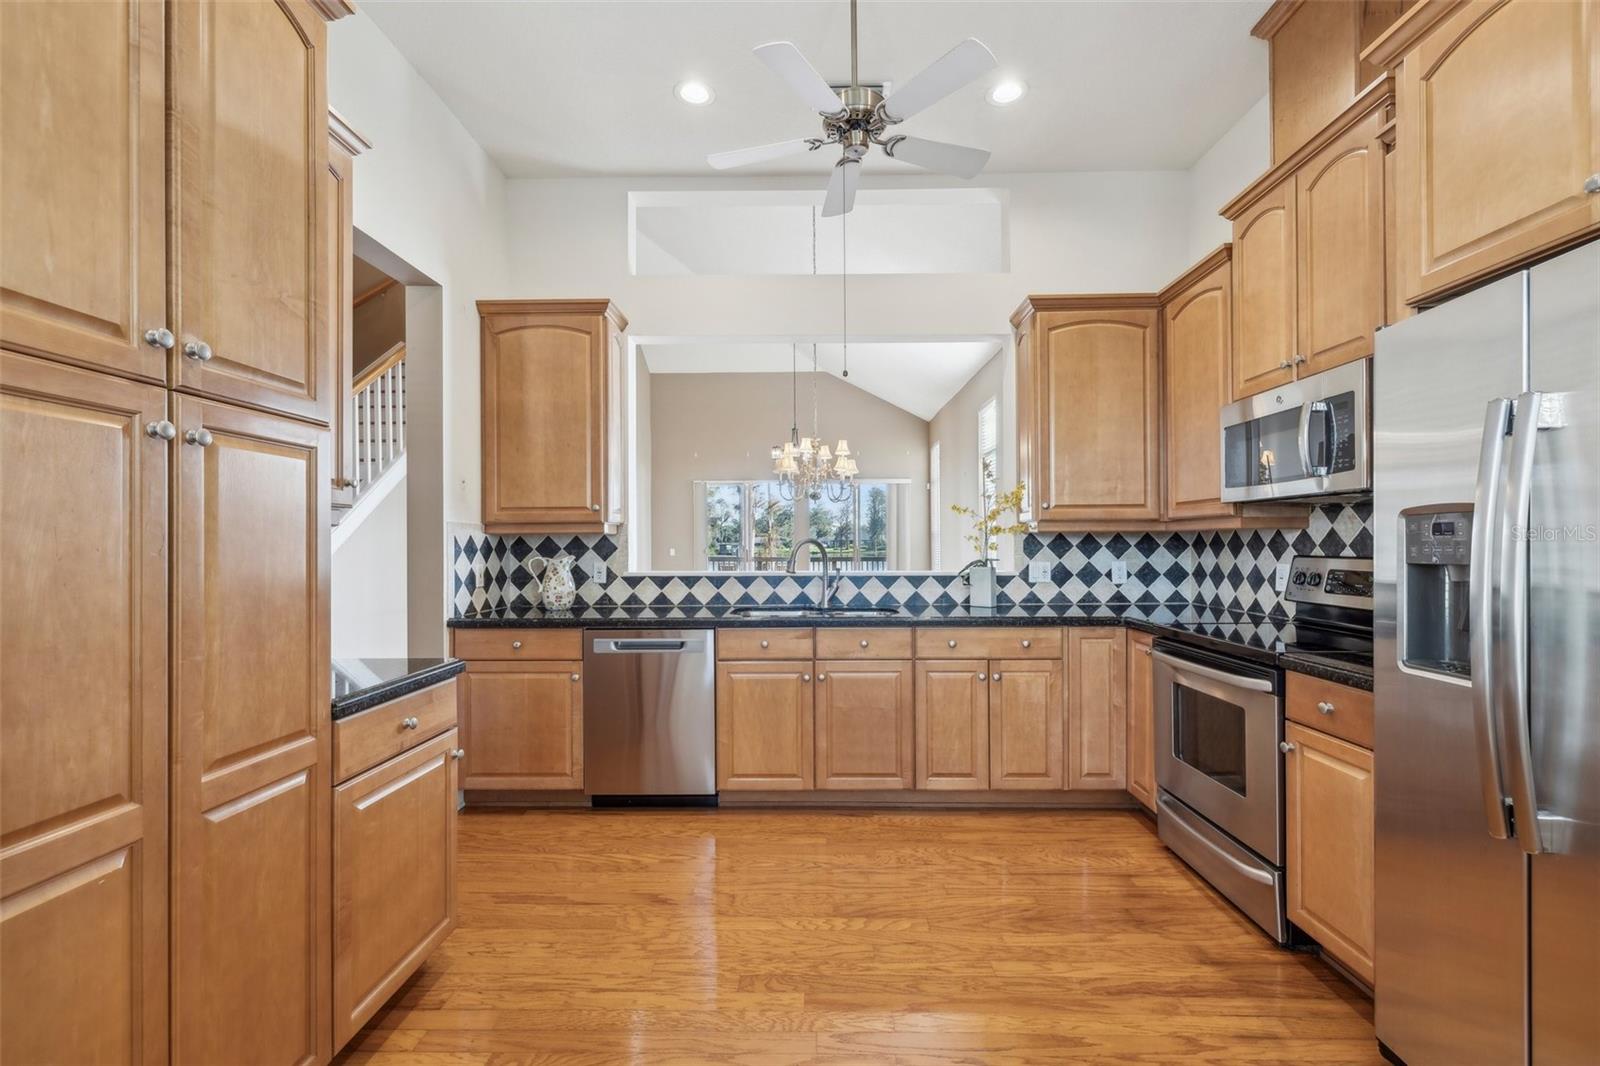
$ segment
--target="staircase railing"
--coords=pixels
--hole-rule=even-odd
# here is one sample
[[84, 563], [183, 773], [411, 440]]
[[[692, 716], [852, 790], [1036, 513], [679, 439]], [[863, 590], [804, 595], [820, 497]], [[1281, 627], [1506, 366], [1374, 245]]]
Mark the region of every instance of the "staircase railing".
[[355, 426], [354, 439], [354, 491], [357, 498], [404, 454], [406, 410], [405, 345], [402, 341], [393, 347], [354, 379], [352, 386]]

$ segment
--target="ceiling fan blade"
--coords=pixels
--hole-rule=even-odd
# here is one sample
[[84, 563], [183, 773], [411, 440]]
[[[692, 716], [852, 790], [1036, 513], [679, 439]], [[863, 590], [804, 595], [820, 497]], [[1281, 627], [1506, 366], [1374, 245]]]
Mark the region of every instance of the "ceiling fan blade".
[[926, 169], [963, 178], [974, 178], [984, 167], [990, 157], [990, 151], [911, 136], [898, 136], [885, 145], [885, 153], [892, 158], [907, 162]]
[[983, 43], [969, 37], [902, 85], [897, 87], [881, 106], [892, 122], [902, 121], [930, 106], [996, 66], [996, 58]]
[[786, 141], [711, 154], [707, 156], [707, 162], [712, 168], [720, 170], [744, 166], [777, 159], [807, 151], [817, 146], [817, 142], [809, 138]]
[[860, 169], [860, 164], [858, 160], [844, 159], [835, 165], [828, 185], [822, 212], [822, 217], [833, 217], [850, 212], [853, 206]]
[[754, 50], [756, 56], [776, 74], [813, 110], [825, 115], [834, 115], [843, 111], [843, 104], [839, 96], [817, 72], [792, 42], [778, 41], [757, 46]]

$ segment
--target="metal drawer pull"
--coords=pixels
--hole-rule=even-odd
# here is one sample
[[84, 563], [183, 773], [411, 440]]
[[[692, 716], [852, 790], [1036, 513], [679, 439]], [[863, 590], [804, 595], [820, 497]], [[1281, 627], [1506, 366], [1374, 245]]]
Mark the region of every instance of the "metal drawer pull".
[[952, 649], [957, 646], [957, 642], [954, 638], [947, 641], [947, 646]]
[[184, 346], [184, 355], [201, 362], [207, 362], [212, 359], [213, 353], [210, 345], [202, 341], [188, 341]]
[[1585, 181], [1583, 187], [1584, 192], [1590, 194], [1600, 193], [1600, 173], [1596, 173], [1588, 177]]
[[769, 641], [763, 638], [760, 642], [760, 647], [766, 650], [769, 646]]
[[148, 329], [143, 336], [146, 343], [153, 347], [169, 350], [175, 346], [175, 336], [170, 330], [164, 327]]
[[209, 431], [203, 428], [188, 430], [185, 434], [186, 443], [202, 447], [209, 447], [215, 439]]
[[450, 753], [452, 758], [458, 760], [464, 757], [466, 751], [462, 748], [456, 748]]
[[576, 673], [572, 673], [570, 676], [570, 681], [577, 682], [581, 680], [580, 674]]
[[861, 639], [859, 643], [860, 647], [864, 649], [868, 647], [869, 642], [865, 639]]
[[1334, 713], [1335, 707], [1333, 703], [1325, 701], [1317, 702], [1316, 708], [1322, 715], [1330, 715]]
[[1285, 754], [1289, 754], [1297, 749], [1297, 745], [1291, 741], [1282, 741], [1279, 745], [1280, 751]]
[[520, 640], [512, 640], [511, 646], [513, 650], [520, 650], [524, 643]]
[[145, 430], [148, 436], [168, 441], [175, 439], [177, 435], [177, 429], [170, 421], [162, 420], [147, 423]]
[[1031, 639], [1022, 639], [1021, 644], [1022, 648], [1026, 649], [1031, 648]]
[[420, 723], [418, 718], [413, 716], [408, 716], [403, 719], [401, 725], [406, 729], [414, 730], [419, 728]]

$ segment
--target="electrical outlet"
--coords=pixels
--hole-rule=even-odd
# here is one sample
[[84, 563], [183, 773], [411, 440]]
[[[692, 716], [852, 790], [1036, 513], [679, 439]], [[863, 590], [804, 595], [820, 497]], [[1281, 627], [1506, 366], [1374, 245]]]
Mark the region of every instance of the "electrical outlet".
[[1029, 582], [1033, 584], [1045, 584], [1051, 580], [1051, 565], [1048, 560], [1032, 559], [1029, 565]]
[[1275, 569], [1274, 583], [1275, 591], [1281, 594], [1286, 591], [1289, 580], [1291, 567], [1289, 562], [1280, 562]]
[[1125, 562], [1119, 560], [1113, 562], [1111, 568], [1111, 579], [1114, 584], [1119, 586], [1127, 582], [1129, 577], [1128, 568]]
[[597, 585], [605, 585], [608, 581], [608, 569], [607, 565], [603, 560], [595, 564], [593, 575], [593, 579]]

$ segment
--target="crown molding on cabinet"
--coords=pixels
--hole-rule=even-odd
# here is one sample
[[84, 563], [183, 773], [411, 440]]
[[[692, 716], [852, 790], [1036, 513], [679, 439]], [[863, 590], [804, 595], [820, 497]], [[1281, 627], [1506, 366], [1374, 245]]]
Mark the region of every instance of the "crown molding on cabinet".
[[1200, 279], [1231, 259], [1232, 242], [1225, 242], [1188, 269], [1157, 294], [1157, 301], [1164, 306]]
[[352, 157], [358, 156], [374, 146], [360, 133], [335, 109], [331, 107], [328, 110], [330, 136]]
[[312, 7], [328, 22], [336, 21], [346, 16], [356, 13], [357, 9], [354, 0], [309, 0]]
[[1385, 70], [1394, 70], [1405, 55], [1433, 26], [1465, 5], [1468, 0], [1419, 0], [1361, 52], [1359, 58], [1362, 63]]
[[1270, 41], [1306, 0], [1276, 0], [1250, 30], [1251, 37]]
[[607, 317], [619, 331], [626, 331], [628, 324], [626, 318], [610, 299], [514, 299], [510, 300], [480, 300], [475, 303], [480, 314], [554, 314], [597, 315]]
[[1157, 293], [1105, 293], [1101, 294], [1077, 294], [1031, 295], [1025, 298], [1010, 318], [1013, 328], [1020, 328], [1036, 312], [1055, 311], [1123, 309], [1154, 309], [1160, 306]]

